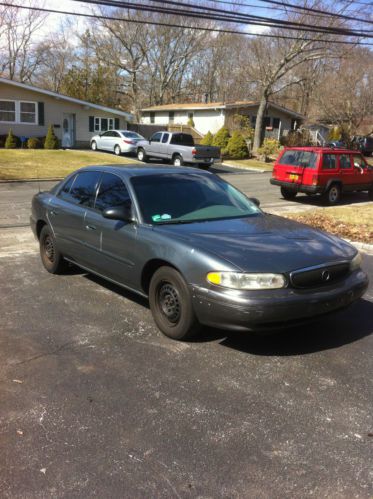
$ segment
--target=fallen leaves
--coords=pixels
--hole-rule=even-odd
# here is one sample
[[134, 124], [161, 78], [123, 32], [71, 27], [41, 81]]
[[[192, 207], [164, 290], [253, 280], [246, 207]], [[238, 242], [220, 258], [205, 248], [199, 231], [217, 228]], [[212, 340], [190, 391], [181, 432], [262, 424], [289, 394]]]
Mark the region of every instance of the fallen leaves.
[[325, 231], [343, 238], [355, 241], [373, 244], [373, 231], [368, 225], [363, 223], [357, 224], [341, 221], [331, 215], [327, 215], [323, 213], [311, 213], [309, 214], [303, 214], [299, 215], [295, 214], [287, 215], [287, 217], [297, 221]]

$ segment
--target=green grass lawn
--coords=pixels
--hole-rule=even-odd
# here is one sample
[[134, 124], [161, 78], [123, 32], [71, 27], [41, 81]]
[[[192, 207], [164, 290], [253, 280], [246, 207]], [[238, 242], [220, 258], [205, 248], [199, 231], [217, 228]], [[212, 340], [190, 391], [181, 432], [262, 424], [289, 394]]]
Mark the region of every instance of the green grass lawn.
[[0, 149], [0, 180], [8, 180], [31, 179], [63, 178], [71, 172], [83, 166], [98, 165], [121, 164], [125, 165], [130, 164], [140, 164], [135, 158], [129, 157], [118, 157], [112, 154], [106, 153], [96, 153], [89, 151], [61, 150], [39, 150], [17, 149], [10, 150], [6, 149]]
[[253, 158], [249, 159], [237, 160], [232, 160], [228, 159], [223, 161], [223, 163], [231, 166], [235, 166], [237, 167], [255, 169], [268, 171], [272, 171], [273, 167], [273, 161], [267, 163]]

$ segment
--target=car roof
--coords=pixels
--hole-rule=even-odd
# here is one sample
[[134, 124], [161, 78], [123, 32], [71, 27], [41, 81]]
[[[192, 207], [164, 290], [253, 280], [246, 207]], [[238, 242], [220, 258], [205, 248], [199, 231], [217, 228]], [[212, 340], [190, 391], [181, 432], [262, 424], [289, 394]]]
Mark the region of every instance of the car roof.
[[201, 170], [197, 168], [189, 167], [176, 167], [170, 166], [166, 167], [162, 165], [151, 165], [148, 166], [132, 164], [134, 165], [119, 165], [116, 164], [112, 165], [95, 165], [81, 168], [73, 173], [84, 171], [99, 171], [116, 174], [124, 178], [128, 178], [137, 176], [141, 176], [162, 174], [191, 173], [203, 175], [214, 175], [210, 172]]
[[323, 153], [334, 153], [338, 152], [339, 153], [360, 154], [360, 151], [356, 150], [353, 150], [345, 148], [330, 147], [312, 146], [306, 146], [304, 147], [285, 147], [284, 150], [296, 150]]

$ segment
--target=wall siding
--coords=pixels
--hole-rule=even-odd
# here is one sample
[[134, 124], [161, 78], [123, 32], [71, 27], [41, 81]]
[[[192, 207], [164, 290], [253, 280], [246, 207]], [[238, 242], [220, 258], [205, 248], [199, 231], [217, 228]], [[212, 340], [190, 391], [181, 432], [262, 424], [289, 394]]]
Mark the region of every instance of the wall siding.
[[97, 132], [89, 132], [89, 116], [97, 116], [105, 118], [119, 118], [120, 129], [127, 129], [126, 119], [113, 113], [105, 112], [92, 108], [53, 97], [34, 91], [23, 89], [2, 83], [0, 83], [0, 99], [19, 100], [25, 100], [39, 102], [44, 102], [44, 126], [24, 124], [16, 124], [0, 123], [0, 135], [8, 134], [10, 127], [16, 136], [37, 137], [45, 136], [50, 124], [56, 125], [60, 125], [60, 128], [55, 128], [55, 134], [61, 141], [62, 135], [62, 131], [63, 117], [64, 113], [75, 114], [76, 129], [75, 131], [76, 147], [84, 147], [89, 145], [89, 139]]

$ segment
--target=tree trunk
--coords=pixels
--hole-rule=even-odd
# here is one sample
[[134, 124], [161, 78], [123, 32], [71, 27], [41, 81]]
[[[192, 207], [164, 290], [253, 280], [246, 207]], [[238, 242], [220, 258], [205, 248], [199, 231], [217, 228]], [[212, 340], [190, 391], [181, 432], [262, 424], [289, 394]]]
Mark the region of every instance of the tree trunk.
[[268, 101], [268, 96], [266, 92], [263, 92], [261, 96], [256, 118], [255, 129], [253, 148], [254, 153], [261, 146], [262, 140], [262, 135], [264, 116], [266, 108]]

